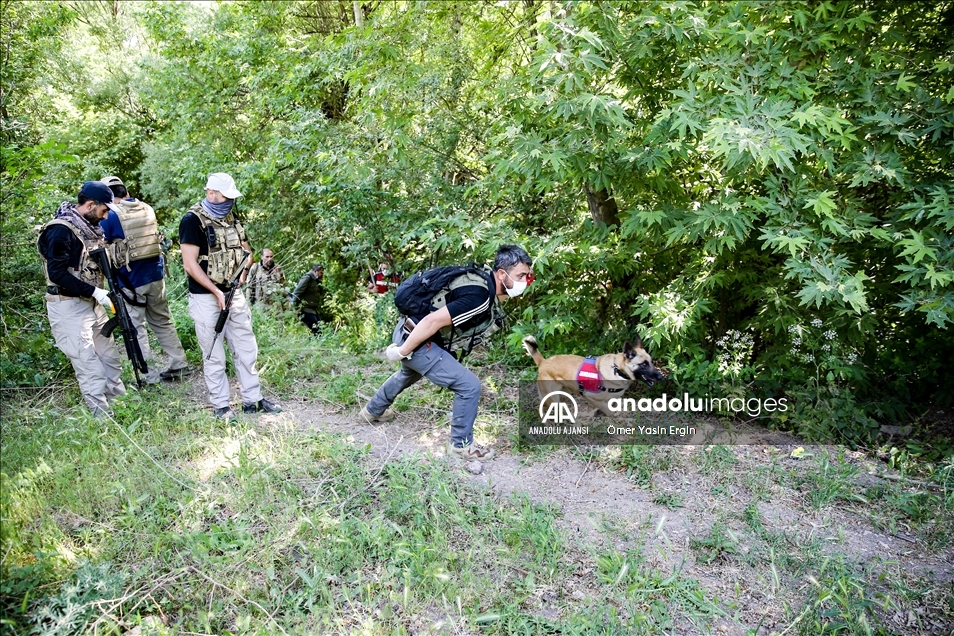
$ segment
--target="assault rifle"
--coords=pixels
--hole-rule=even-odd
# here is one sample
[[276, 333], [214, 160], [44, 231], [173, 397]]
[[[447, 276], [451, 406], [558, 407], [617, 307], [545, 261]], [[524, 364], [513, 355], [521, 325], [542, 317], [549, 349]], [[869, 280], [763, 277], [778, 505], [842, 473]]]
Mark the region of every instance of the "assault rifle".
[[215, 343], [222, 332], [229, 315], [232, 300], [237, 289], [240, 287], [239, 280], [243, 271], [243, 267], [250, 255], [250, 251], [243, 251], [243, 257], [235, 274], [228, 284], [228, 290], [225, 296], [224, 309], [221, 310], [214, 328], [214, 337], [211, 344], [207, 360], [211, 359], [212, 354]]
[[138, 333], [126, 306], [126, 299], [119, 286], [115, 270], [111, 266], [108, 254], [104, 247], [89, 251], [90, 256], [104, 274], [109, 286], [109, 296], [113, 306], [114, 316], [108, 320], [101, 330], [101, 334], [106, 337], [111, 337], [116, 327], [120, 328], [126, 354], [132, 364], [137, 383], [141, 387], [145, 384], [145, 380], [139, 375], [148, 373], [148, 368], [138, 340]]

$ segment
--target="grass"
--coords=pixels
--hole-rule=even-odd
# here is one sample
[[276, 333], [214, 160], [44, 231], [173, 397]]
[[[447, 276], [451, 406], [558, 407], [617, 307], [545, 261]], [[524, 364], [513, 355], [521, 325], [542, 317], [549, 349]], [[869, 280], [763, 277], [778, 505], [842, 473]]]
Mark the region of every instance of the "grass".
[[[231, 425], [215, 420], [185, 384], [156, 391], [132, 392], [115, 405], [115, 420], [104, 424], [87, 416], [75, 388], [55, 387], [31, 397], [4, 400], [2, 421], [0, 634], [111, 633], [144, 624], [144, 633], [339, 634], [613, 634], [718, 633], [718, 626], [789, 634], [938, 633], [954, 616], [945, 584], [890, 562], [865, 562], [798, 521], [803, 517], [833, 526], [832, 515], [853, 515], [874, 530], [909, 534], [926, 549], [942, 551], [950, 548], [954, 464], [939, 465], [922, 475], [906, 468], [905, 480], [867, 482], [856, 458], [822, 450], [799, 463], [780, 453], [742, 447], [535, 447], [508, 451], [521, 460], [543, 463], [556, 454], [637, 485], [651, 515], [638, 520], [608, 514], [597, 539], [588, 542], [568, 533], [559, 507], [535, 503], [525, 495], [501, 499], [491, 490], [464, 480], [455, 468], [418, 453], [384, 460], [340, 436], [243, 417]], [[394, 369], [372, 351], [346, 353], [346, 336], [330, 333], [317, 339], [292, 320], [272, 320], [255, 308], [261, 372], [268, 394], [355, 410]], [[473, 361], [489, 389], [477, 425], [478, 437], [505, 440], [511, 435], [515, 404], [500, 366], [490, 357]], [[422, 383], [400, 397], [396, 410], [438, 426], [451, 407], [451, 394]], [[688, 544], [660, 534], [664, 516], [684, 518]], [[757, 593], [770, 610], [745, 609], [746, 599]], [[774, 511], [790, 501], [792, 523], [782, 523]], [[734, 571], [734, 589], [711, 585]]]

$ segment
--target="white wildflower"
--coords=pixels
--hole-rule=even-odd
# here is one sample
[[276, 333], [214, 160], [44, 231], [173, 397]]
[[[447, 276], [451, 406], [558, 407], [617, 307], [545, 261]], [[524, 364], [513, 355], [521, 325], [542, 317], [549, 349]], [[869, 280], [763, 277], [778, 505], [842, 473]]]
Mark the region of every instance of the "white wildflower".
[[820, 328], [823, 324], [822, 320], [816, 318], [811, 321], [811, 325], [816, 328]]
[[837, 333], [833, 330], [829, 330], [823, 333], [825, 339], [829, 340], [833, 340], [837, 337]]

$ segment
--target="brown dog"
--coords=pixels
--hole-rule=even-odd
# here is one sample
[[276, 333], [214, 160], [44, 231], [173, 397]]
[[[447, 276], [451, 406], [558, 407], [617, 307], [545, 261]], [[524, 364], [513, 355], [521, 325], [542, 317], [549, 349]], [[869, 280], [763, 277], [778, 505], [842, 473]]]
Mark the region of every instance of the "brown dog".
[[637, 335], [635, 347], [627, 340], [621, 353], [605, 354], [595, 358], [593, 366], [584, 365], [585, 358], [575, 355], [558, 355], [548, 358], [543, 357], [533, 336], [528, 336], [523, 339], [524, 348], [538, 366], [537, 388], [541, 399], [554, 391], [564, 391], [572, 395], [580, 395], [598, 411], [606, 415], [613, 415], [607, 407], [607, 402], [614, 397], [620, 397], [633, 381], [640, 379], [649, 387], [666, 378], [653, 364], [651, 357], [643, 347], [641, 340]]

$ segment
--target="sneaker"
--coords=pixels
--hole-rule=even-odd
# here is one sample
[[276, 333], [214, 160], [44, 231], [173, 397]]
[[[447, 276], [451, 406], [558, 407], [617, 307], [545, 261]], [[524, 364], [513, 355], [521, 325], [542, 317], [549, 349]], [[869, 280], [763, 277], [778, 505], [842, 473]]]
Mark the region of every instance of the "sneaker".
[[370, 424], [387, 422], [392, 420], [395, 418], [395, 414], [389, 407], [381, 416], [372, 416], [365, 406], [363, 407], [359, 413], [360, 417]]
[[279, 406], [266, 399], [262, 399], [255, 403], [243, 403], [243, 408], [242, 406], [243, 413], [279, 413], [283, 410]]
[[493, 449], [479, 445], [474, 441], [470, 445], [463, 447], [457, 447], [452, 444], [447, 445], [449, 454], [467, 461], [471, 461], [475, 460], [484, 461], [492, 459], [495, 453]]
[[187, 367], [176, 369], [167, 369], [159, 374], [160, 379], [168, 381], [179, 380], [192, 374], [193, 370]]
[[228, 421], [234, 421], [238, 418], [235, 413], [229, 406], [224, 406], [226, 407], [214, 408], [214, 415], [218, 418]]

